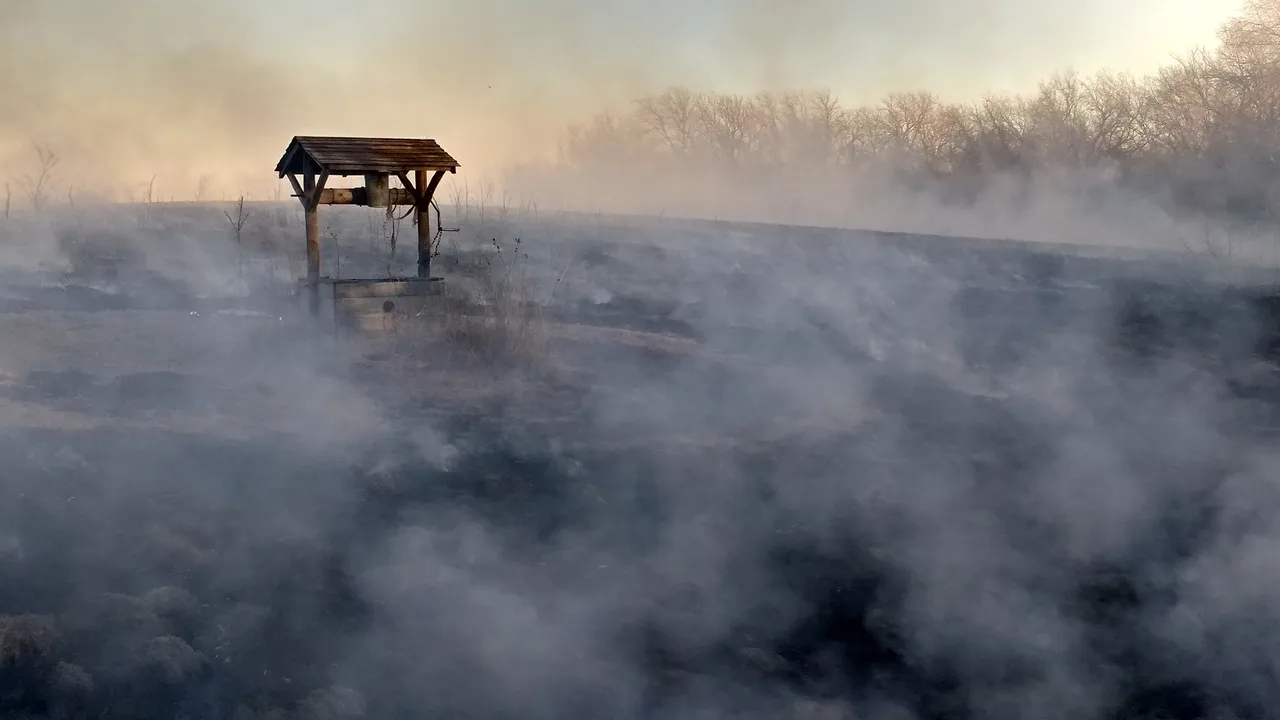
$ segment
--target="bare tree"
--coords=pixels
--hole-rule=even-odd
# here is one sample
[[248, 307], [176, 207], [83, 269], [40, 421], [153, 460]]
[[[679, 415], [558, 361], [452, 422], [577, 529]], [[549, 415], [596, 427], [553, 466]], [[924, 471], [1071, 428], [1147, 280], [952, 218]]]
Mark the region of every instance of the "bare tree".
[[808, 102], [811, 114], [810, 124], [812, 143], [809, 147], [815, 156], [820, 156], [823, 162], [832, 161], [838, 158], [839, 152], [850, 127], [850, 119], [835, 96], [828, 89], [812, 94]]
[[1249, 56], [1252, 62], [1280, 59], [1280, 0], [1246, 0], [1241, 14], [1228, 20], [1220, 30], [1221, 52], [1229, 56]]
[[1079, 165], [1087, 162], [1086, 139], [1089, 134], [1084, 82], [1076, 72], [1058, 73], [1040, 84], [1037, 95], [1027, 106], [1031, 126], [1034, 151], [1042, 166], [1057, 165]]
[[970, 176], [986, 172], [1004, 172], [1025, 167], [1027, 146], [1030, 134], [1030, 119], [1026, 101], [1016, 98], [989, 96], [965, 109], [959, 125], [960, 133], [955, 170]]
[[1274, 146], [1273, 138], [1280, 129], [1280, 0], [1250, 0], [1246, 5], [1244, 14], [1228, 22], [1219, 33], [1221, 43], [1206, 74], [1220, 98], [1220, 105], [1231, 112], [1232, 133], [1241, 141], [1255, 146], [1261, 143]]
[[749, 100], [732, 94], [700, 97], [697, 104], [697, 111], [704, 138], [714, 158], [735, 166], [745, 159], [751, 144], [753, 133], [758, 127], [759, 116]]
[[808, 167], [838, 162], [845, 147], [850, 127], [850, 117], [840, 106], [838, 101], [827, 90], [813, 93], [798, 92], [787, 93], [779, 97], [765, 95], [757, 99], [758, 122], [755, 130], [762, 136], [748, 145], [765, 155], [770, 163], [781, 164], [797, 163]]
[[906, 169], [938, 174], [948, 172], [951, 167], [957, 136], [958, 123], [963, 119], [960, 108], [944, 105], [934, 95], [924, 92], [891, 94], [882, 104], [879, 116], [888, 150], [898, 154]]
[[1171, 66], [1164, 68], [1149, 82], [1150, 101], [1146, 107], [1145, 119], [1146, 140], [1155, 148], [1167, 154], [1194, 155], [1206, 150], [1214, 130], [1228, 114], [1212, 81], [1212, 60], [1206, 53], [1197, 52], [1179, 59]]
[[[647, 136], [640, 121], [634, 117], [620, 117], [611, 113], [606, 112], [597, 115], [586, 125], [571, 128], [561, 148], [562, 159], [570, 166], [580, 168], [610, 168], [634, 162], [647, 153], [645, 142]], [[482, 205], [487, 203], [487, 198], [482, 198]]]
[[847, 164], [854, 164], [872, 159], [884, 150], [888, 144], [886, 128], [880, 117], [879, 109], [871, 107], [858, 107], [846, 113], [847, 133], [841, 149], [841, 158]]
[[[893, 93], [877, 105], [846, 107], [828, 92], [799, 92], [740, 96], [675, 88], [637, 100], [630, 115], [602, 114], [571, 130], [562, 146], [561, 165], [539, 176], [532, 168], [525, 175], [541, 183], [566, 168], [591, 191], [637, 172], [685, 171], [687, 178], [711, 174], [753, 183], [749, 171], [760, 170], [772, 193], [779, 177], [794, 178], [827, 165], [862, 176], [861, 168], [874, 170], [875, 176], [907, 179], [918, 188], [982, 187], [985, 179], [1014, 174], [1026, 177], [1049, 170], [1119, 170], [1107, 175], [1134, 188], [1151, 190], [1152, 197], [1174, 209], [1233, 214], [1267, 212], [1280, 218], [1280, 0], [1245, 0], [1243, 12], [1220, 28], [1220, 46], [1186, 53], [1148, 78], [1103, 72], [1087, 77], [1068, 71], [1049, 77], [1030, 95], [988, 98], [964, 105], [947, 104], [928, 92]], [[939, 180], [931, 186], [915, 180]]]
[[1089, 135], [1087, 139], [1092, 157], [1118, 161], [1130, 158], [1145, 150], [1145, 134], [1141, 125], [1145, 106], [1142, 88], [1132, 76], [1101, 73], [1086, 83], [1084, 100], [1089, 114]]
[[212, 179], [210, 175], [203, 174], [198, 178], [194, 194], [194, 200], [197, 202], [203, 202], [208, 199], [209, 192]]
[[34, 148], [39, 164], [38, 169], [35, 174], [24, 175], [22, 179], [29, 199], [34, 210], [39, 211], [46, 206], [52, 178], [52, 172], [59, 162], [59, 158], [49, 146], [42, 146], [35, 143]]
[[700, 98], [686, 88], [672, 88], [660, 95], [643, 98], [636, 102], [638, 120], [645, 129], [660, 141], [665, 148], [677, 154], [687, 154], [693, 151], [698, 138], [699, 104]]

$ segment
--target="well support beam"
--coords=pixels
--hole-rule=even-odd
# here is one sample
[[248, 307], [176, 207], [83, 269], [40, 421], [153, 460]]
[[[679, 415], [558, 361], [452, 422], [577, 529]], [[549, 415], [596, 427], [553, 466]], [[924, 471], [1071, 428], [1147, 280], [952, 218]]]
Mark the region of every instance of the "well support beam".
[[305, 216], [307, 280], [309, 299], [309, 308], [312, 316], [318, 316], [320, 311], [319, 283], [320, 269], [320, 246], [319, 239], [318, 206], [309, 202], [316, 187], [316, 176], [312, 173], [305, 173], [300, 200], [303, 204]]
[[[425, 278], [430, 277], [430, 262], [433, 248], [432, 247], [430, 231], [430, 211], [434, 194], [440, 183], [445, 173], [441, 171], [436, 171], [428, 183], [426, 170], [416, 170], [415, 174], [413, 195], [417, 201], [418, 259], [418, 276]], [[404, 183], [408, 178], [401, 178]]]
[[[314, 173], [306, 172], [299, 194], [299, 199], [303, 206], [305, 214], [307, 273], [309, 292], [309, 308], [312, 316], [318, 316], [320, 312], [320, 270], [321, 264], [318, 213], [318, 208], [329, 174], [326, 170], [320, 174], [318, 180]], [[290, 175], [291, 180], [296, 187], [296, 180]]]
[[445, 174], [445, 171], [438, 171], [433, 174], [430, 182], [427, 186], [425, 190], [421, 191], [422, 200], [423, 204], [429, 206], [432, 202], [435, 193]]
[[430, 278], [431, 245], [429, 211], [430, 204], [423, 192], [423, 188], [427, 185], [426, 170], [416, 170], [413, 185], [416, 202], [417, 226], [418, 276], [424, 278]]

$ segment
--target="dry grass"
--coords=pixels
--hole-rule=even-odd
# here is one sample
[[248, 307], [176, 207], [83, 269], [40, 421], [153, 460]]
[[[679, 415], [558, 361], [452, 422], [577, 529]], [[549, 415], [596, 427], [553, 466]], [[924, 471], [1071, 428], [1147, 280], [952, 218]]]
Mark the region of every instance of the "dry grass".
[[469, 358], [494, 366], [518, 366], [529, 369], [545, 362], [551, 353], [551, 334], [541, 308], [535, 304], [523, 301], [517, 292], [499, 285], [482, 283], [482, 295], [478, 298], [449, 290], [442, 296], [440, 310], [436, 318], [440, 333], [449, 343], [465, 352]]
[[552, 335], [541, 305], [537, 300], [538, 287], [528, 274], [518, 238], [509, 250], [505, 250], [494, 240], [495, 254], [484, 262], [461, 270], [445, 284], [441, 295], [434, 298], [423, 311], [401, 317], [387, 325], [394, 328], [394, 344], [391, 354], [407, 361], [436, 359], [442, 349], [470, 366], [481, 366], [493, 369], [548, 370], [552, 362]]

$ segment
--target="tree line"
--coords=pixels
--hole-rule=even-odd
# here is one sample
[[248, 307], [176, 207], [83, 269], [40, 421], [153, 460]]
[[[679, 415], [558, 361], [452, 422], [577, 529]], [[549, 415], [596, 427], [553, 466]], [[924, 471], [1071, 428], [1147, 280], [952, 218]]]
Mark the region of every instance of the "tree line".
[[1160, 199], [1167, 210], [1258, 219], [1277, 219], [1280, 209], [1280, 0], [1249, 0], [1243, 12], [1220, 28], [1217, 47], [1188, 52], [1147, 78], [1104, 72], [1089, 77], [1066, 71], [1043, 81], [1035, 92], [1024, 96], [991, 96], [971, 103], [947, 103], [928, 91], [894, 93], [875, 106], [847, 107], [828, 91], [742, 96], [674, 88], [640, 99], [624, 114], [602, 113], [566, 133], [555, 168], [556, 178], [621, 179], [623, 172], [656, 178], [656, 173], [726, 177], [736, 175], [802, 172], [831, 178], [863, 169], [915, 189], [928, 189], [952, 203], [971, 200], [997, 179], [1031, 178], [1050, 172], [1085, 170]]

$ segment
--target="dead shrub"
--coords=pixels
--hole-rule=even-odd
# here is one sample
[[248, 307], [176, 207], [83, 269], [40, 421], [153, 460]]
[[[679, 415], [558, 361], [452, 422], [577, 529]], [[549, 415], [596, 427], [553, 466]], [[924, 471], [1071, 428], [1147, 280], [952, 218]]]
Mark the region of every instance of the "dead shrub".
[[8, 716], [14, 711], [29, 706], [44, 695], [49, 678], [57, 666], [62, 647], [62, 639], [51, 617], [42, 615], [14, 615], [0, 617], [0, 715]]
[[61, 643], [61, 638], [51, 617], [39, 615], [16, 615], [0, 617], [0, 670], [28, 669], [38, 667], [53, 666]]
[[136, 678], [144, 678], [152, 684], [167, 686], [178, 685], [196, 676], [205, 666], [205, 658], [182, 639], [174, 636], [160, 636], [152, 639], [143, 644], [132, 657], [131, 675]]
[[471, 267], [458, 269], [456, 276], [448, 280], [433, 310], [428, 310], [413, 318], [402, 338], [407, 341], [443, 339], [447, 348], [462, 355], [464, 360], [494, 368], [530, 370], [547, 367], [551, 352], [550, 332], [541, 305], [536, 301], [534, 284], [526, 268], [518, 238], [510, 251], [504, 251], [495, 239], [492, 243], [496, 251], [492, 257]]

